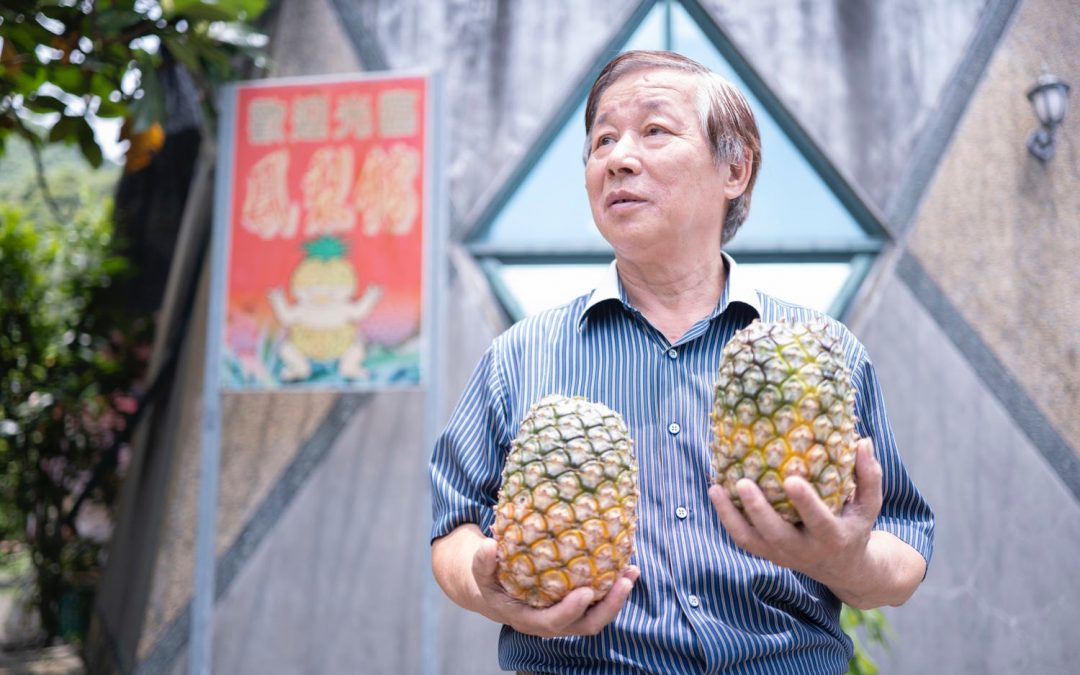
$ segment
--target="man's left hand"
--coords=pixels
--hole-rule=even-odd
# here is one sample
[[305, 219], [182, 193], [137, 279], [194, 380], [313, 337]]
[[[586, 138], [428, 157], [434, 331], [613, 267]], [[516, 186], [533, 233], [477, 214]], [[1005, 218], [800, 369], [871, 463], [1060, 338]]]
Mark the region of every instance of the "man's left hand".
[[736, 543], [750, 553], [810, 576], [836, 591], [846, 586], [859, 575], [867, 561], [872, 528], [882, 505], [882, 467], [874, 456], [872, 442], [867, 438], [857, 442], [855, 469], [856, 488], [853, 499], [846, 504], [840, 515], [834, 515], [820, 498], [812, 485], [802, 478], [789, 476], [784, 482], [784, 490], [802, 519], [802, 526], [796, 526], [784, 520], [772, 507], [756, 484], [748, 479], [740, 479], [735, 486], [746, 512], [740, 512], [722, 486], [714, 485], [709, 490], [709, 497], [723, 525]]

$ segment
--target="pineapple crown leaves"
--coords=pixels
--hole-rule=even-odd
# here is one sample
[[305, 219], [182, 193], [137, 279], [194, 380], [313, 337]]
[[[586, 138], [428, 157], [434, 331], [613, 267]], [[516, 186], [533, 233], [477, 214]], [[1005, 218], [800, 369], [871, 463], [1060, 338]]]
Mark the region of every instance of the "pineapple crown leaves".
[[324, 235], [316, 239], [304, 243], [303, 247], [308, 258], [320, 260], [328, 260], [344, 257], [347, 250], [345, 243], [338, 237], [328, 235]]

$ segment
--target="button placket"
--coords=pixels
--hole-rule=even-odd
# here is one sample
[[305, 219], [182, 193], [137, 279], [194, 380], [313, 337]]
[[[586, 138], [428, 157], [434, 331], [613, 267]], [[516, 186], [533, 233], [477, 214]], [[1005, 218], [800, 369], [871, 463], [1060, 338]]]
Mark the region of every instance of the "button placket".
[[[676, 395], [657, 408], [661, 416], [670, 415], [666, 429], [669, 435], [673, 450], [681, 469], [687, 469], [683, 465], [687, 454], [681, 440], [692, 440], [693, 434], [686, 439], [682, 439], [682, 425], [674, 420], [682, 417], [680, 400]], [[663, 351], [672, 367], [665, 368], [660, 366], [661, 379], [667, 386], [665, 392], [682, 392], [684, 381], [689, 375], [683, 372], [679, 362], [680, 350], [672, 345]], [[692, 536], [692, 532], [686, 528], [691, 526], [688, 520], [690, 512], [686, 505], [686, 498], [680, 485], [671, 495], [673, 499], [668, 508], [675, 507], [667, 513], [673, 513], [679, 526], [672, 529], [669, 534], [673, 539], [673, 544], [687, 536]], [[679, 563], [675, 581], [677, 587], [681, 587], [678, 594], [686, 611], [693, 611], [699, 609], [703, 603], [697, 594], [688, 593], [689, 578], [679, 579], [687, 573], [685, 561]], [[660, 356], [662, 362], [665, 356]]]

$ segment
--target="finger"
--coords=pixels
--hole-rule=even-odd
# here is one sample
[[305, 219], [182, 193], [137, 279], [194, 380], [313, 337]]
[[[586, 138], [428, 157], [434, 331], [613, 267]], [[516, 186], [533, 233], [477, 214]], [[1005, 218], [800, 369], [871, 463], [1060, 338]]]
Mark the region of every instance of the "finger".
[[568, 628], [568, 632], [584, 635], [593, 635], [597, 634], [612, 621], [625, 604], [635, 584], [627, 576], [620, 576], [600, 602], [588, 609], [583, 617]]
[[741, 547], [753, 554], [761, 556], [765, 548], [764, 543], [751, 525], [732, 501], [726, 489], [718, 485], [714, 485], [708, 489], [708, 495], [721, 522], [731, 538]]
[[545, 609], [533, 610], [522, 607], [524, 612], [534, 612], [531, 621], [546, 635], [566, 634], [569, 627], [582, 618], [592, 602], [595, 596], [591, 588], [582, 587], [574, 590], [557, 603]]
[[760, 488], [753, 481], [743, 478], [736, 483], [736, 489], [742, 502], [747, 519], [765, 543], [772, 545], [777, 542], [784, 541], [798, 534], [796, 528], [781, 517], [765, 497]]
[[784, 490], [798, 513], [807, 532], [816, 537], [825, 536], [836, 530], [838, 525], [836, 517], [818, 494], [816, 489], [805, 480], [799, 477], [793, 476], [784, 480]]
[[880, 511], [883, 499], [882, 478], [883, 474], [881, 465], [874, 456], [873, 445], [871, 439], [860, 439], [856, 447], [856, 455], [855, 470], [856, 486], [854, 504], [860, 511], [875, 519]]

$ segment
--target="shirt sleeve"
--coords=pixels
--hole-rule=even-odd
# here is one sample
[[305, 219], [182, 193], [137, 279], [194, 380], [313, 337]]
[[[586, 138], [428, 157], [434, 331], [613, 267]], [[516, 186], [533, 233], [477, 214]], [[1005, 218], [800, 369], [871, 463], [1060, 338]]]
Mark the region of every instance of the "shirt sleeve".
[[487, 534], [494, 520], [493, 507], [496, 501], [504, 460], [511, 437], [508, 432], [505, 399], [496, 357], [496, 346], [492, 345], [484, 354], [471, 376], [462, 395], [445, 428], [437, 440], [429, 466], [432, 491], [433, 523], [431, 533], [432, 541], [449, 533], [461, 524], [475, 523]]
[[873, 365], [864, 351], [856, 366], [852, 380], [856, 390], [856, 414], [859, 419], [857, 429], [861, 437], [868, 437], [873, 440], [876, 457], [883, 467], [883, 504], [874, 528], [891, 533], [917, 550], [929, 564], [932, 555], [935, 524], [932, 510], [912, 481], [900, 456], [885, 409], [883, 394]]

